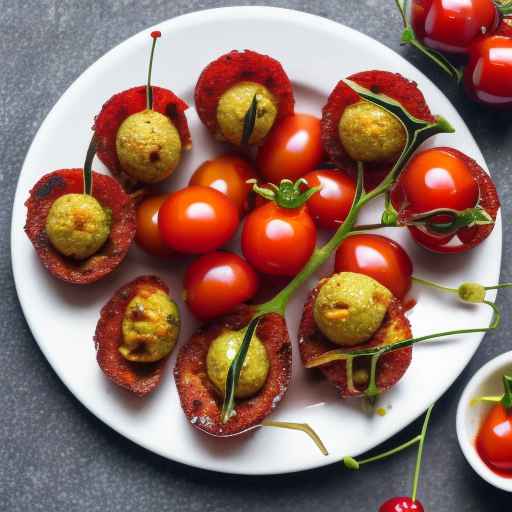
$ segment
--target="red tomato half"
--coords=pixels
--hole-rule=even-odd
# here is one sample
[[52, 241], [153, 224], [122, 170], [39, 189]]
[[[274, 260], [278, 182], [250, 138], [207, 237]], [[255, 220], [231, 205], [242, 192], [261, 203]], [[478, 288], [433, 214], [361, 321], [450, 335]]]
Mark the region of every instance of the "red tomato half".
[[276, 123], [264, 143], [259, 149], [257, 157], [257, 166], [262, 176], [268, 181], [277, 184], [283, 179], [289, 179], [295, 181], [317, 167], [321, 162], [323, 155], [323, 150], [320, 138], [320, 118], [305, 114], [295, 114], [286, 117]]
[[316, 242], [316, 228], [305, 207], [294, 209], [287, 209], [277, 206], [274, 202], [269, 203], [259, 207], [251, 212], [246, 219], [242, 231], [242, 251], [245, 257], [252, 266], [263, 273], [284, 276], [293, 276], [297, 274], [309, 259], [315, 248]]
[[199, 186], [189, 186], [170, 195], [160, 208], [158, 219], [159, 230], [163, 241], [169, 247], [179, 252], [197, 254], [207, 253], [220, 247], [230, 240], [235, 233], [238, 226], [239, 220], [237, 209], [233, 202], [223, 194], [212, 188]]
[[201, 320], [205, 321], [232, 312], [236, 306], [253, 298], [259, 288], [259, 280], [257, 275], [250, 265], [237, 254], [226, 252], [214, 252], [200, 257], [189, 266], [186, 273], [184, 283], [187, 305], [194, 315]]
[[241, 215], [247, 211], [248, 207], [248, 197], [252, 189], [252, 185], [247, 183], [247, 180], [256, 178], [256, 174], [252, 166], [248, 161], [241, 157], [236, 155], [222, 155], [214, 159], [206, 161], [195, 171], [190, 180], [189, 185], [196, 185], [210, 187], [215, 189], [223, 193], [233, 201], [237, 206]]
[[416, 36], [431, 48], [448, 53], [466, 53], [468, 48], [473, 41], [484, 33], [490, 33], [496, 28], [499, 22], [498, 10], [492, 0], [413, 0], [411, 4], [411, 21]]
[[336, 253], [335, 262], [335, 272], [351, 272], [364, 274], [374, 279], [390, 290], [396, 298], [403, 299], [411, 287], [411, 278], [413, 271], [413, 265], [408, 255], [400, 245], [392, 240], [383, 236], [371, 234], [361, 234], [347, 237], [341, 244]]
[[476, 443], [477, 451], [484, 462], [494, 470], [501, 473], [506, 472], [505, 476], [512, 477], [512, 411], [507, 411], [502, 404], [497, 404], [491, 410], [481, 426]]
[[355, 181], [341, 170], [318, 170], [307, 174], [304, 178], [307, 180], [309, 188], [319, 186], [322, 188], [317, 192], [308, 200], [307, 205], [310, 214], [318, 226], [328, 229], [335, 229], [344, 221], [350, 210], [355, 194]]
[[138, 206], [136, 212], [136, 223], [137, 223], [135, 240], [141, 248], [150, 254], [161, 257], [169, 257], [174, 253], [163, 243], [158, 226], [158, 213], [160, 208], [167, 198], [167, 194], [145, 198]]
[[507, 108], [512, 108], [512, 38], [499, 36], [491, 36], [478, 41], [469, 48], [469, 61], [464, 72], [464, 81], [467, 92], [474, 99], [482, 103], [496, 107]]

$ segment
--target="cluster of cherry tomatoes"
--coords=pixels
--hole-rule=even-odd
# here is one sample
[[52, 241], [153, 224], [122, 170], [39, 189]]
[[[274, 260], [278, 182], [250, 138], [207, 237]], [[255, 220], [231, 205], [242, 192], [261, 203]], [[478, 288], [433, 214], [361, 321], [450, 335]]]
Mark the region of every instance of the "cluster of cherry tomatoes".
[[[136, 242], [146, 251], [159, 257], [169, 257], [177, 253], [199, 255], [187, 269], [184, 286], [187, 305], [196, 317], [202, 320], [210, 320], [230, 311], [239, 304], [253, 299], [259, 288], [260, 274], [290, 278], [297, 274], [308, 261], [316, 247], [317, 229], [335, 230], [343, 221], [351, 208], [355, 192], [355, 180], [348, 171], [321, 165], [324, 156], [320, 136], [320, 120], [311, 115], [295, 114], [280, 121], [260, 148], [254, 162], [243, 156], [233, 154], [223, 155], [202, 164], [193, 174], [187, 187], [165, 196], [148, 197], [138, 205]], [[479, 187], [461, 155], [446, 148], [435, 148], [418, 153], [401, 175], [391, 194], [392, 201], [398, 210], [407, 203], [407, 210], [419, 213], [445, 208], [460, 210], [473, 207], [479, 202]], [[375, 278], [391, 290], [397, 298], [404, 298], [411, 285], [412, 263], [403, 249], [393, 241], [379, 235], [357, 234], [346, 239], [337, 251], [335, 270], [363, 273]], [[296, 208], [286, 208], [254, 194], [250, 180], [278, 184], [284, 179], [294, 180], [305, 178], [308, 187], [319, 187], [318, 191], [303, 205]], [[466, 249], [464, 240], [473, 234], [466, 228], [440, 236], [410, 225], [411, 236], [421, 245], [438, 252], [452, 252]], [[234, 237], [241, 223], [241, 255], [219, 250]]]
[[411, 24], [417, 38], [428, 47], [455, 57], [456, 61], [465, 60], [464, 81], [467, 92], [474, 99], [485, 104], [503, 108], [512, 106], [512, 17], [503, 16], [500, 11], [507, 13], [512, 3], [503, 0], [500, 7], [492, 0], [411, 0]]

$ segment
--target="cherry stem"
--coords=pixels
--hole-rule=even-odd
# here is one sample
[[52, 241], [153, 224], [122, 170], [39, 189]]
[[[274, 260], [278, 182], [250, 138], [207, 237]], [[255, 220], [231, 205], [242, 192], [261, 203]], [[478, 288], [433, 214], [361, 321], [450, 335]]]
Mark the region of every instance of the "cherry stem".
[[457, 294], [459, 289], [455, 288], [447, 287], [426, 279], [420, 278], [416, 276], [411, 276], [411, 280], [416, 283], [419, 284], [436, 289], [450, 293]]
[[146, 106], [149, 111], [153, 108], [153, 93], [151, 83], [152, 70], [154, 53], [157, 39], [162, 35], [159, 31], [155, 31], [151, 33], [152, 41], [149, 63], [147, 80], [146, 93]]
[[506, 288], [510, 288], [512, 287], [512, 283], [502, 283], [504, 284], [499, 284], [492, 286], [488, 286], [484, 287], [486, 291], [487, 290], [490, 290]]
[[421, 432], [420, 437], [417, 457], [414, 476], [413, 483], [412, 493], [411, 497], [413, 502], [415, 502], [416, 498], [419, 480], [424, 445], [428, 426], [432, 411], [435, 404], [432, 404], [428, 409], [426, 413]]
[[399, 446], [394, 448], [375, 456], [370, 457], [361, 461], [357, 461], [359, 465], [361, 465], [381, 460], [400, 452], [419, 442], [421, 437], [422, 436], [418, 435], [413, 438]]
[[83, 173], [83, 186], [84, 194], [92, 195], [93, 182], [92, 165], [96, 152], [97, 146], [97, 141], [95, 135], [93, 135], [90, 142], [88, 147], [84, 164]]

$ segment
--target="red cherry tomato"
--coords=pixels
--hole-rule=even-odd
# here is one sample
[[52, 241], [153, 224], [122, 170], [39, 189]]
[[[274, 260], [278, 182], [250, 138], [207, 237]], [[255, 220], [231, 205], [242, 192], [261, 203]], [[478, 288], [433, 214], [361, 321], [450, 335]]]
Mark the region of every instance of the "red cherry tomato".
[[307, 180], [309, 187], [322, 187], [307, 202], [309, 212], [316, 224], [321, 227], [328, 229], [335, 229], [344, 221], [350, 210], [355, 194], [355, 181], [341, 170], [318, 170], [307, 174], [303, 177]]
[[403, 299], [411, 287], [411, 278], [413, 271], [413, 265], [405, 250], [397, 243], [390, 239], [383, 236], [371, 234], [363, 234], [348, 236], [337, 249], [335, 260], [335, 272], [353, 272], [368, 275], [389, 289], [396, 298]]
[[316, 241], [316, 228], [305, 206], [294, 209], [288, 209], [277, 206], [274, 202], [270, 202], [250, 212], [246, 219], [242, 231], [242, 251], [245, 257], [252, 266], [263, 273], [284, 276], [294, 276], [299, 272], [308, 260], [315, 249]]
[[380, 506], [379, 512], [405, 512], [409, 511], [424, 512], [424, 508], [419, 500], [414, 501], [409, 497], [395, 497], [387, 501]]
[[145, 198], [137, 207], [136, 214], [136, 242], [141, 248], [150, 254], [161, 257], [170, 257], [174, 252], [163, 244], [158, 225], [158, 213], [161, 206], [167, 198], [167, 194]]
[[[413, 157], [401, 175], [391, 194], [393, 206], [398, 210], [406, 210], [411, 213], [422, 213], [441, 208], [462, 210], [476, 206], [479, 198], [479, 189], [478, 184], [464, 160], [448, 148], [433, 148], [421, 152]], [[434, 250], [442, 252], [442, 247], [452, 239], [455, 233], [441, 236], [413, 226], [409, 228], [414, 239], [422, 245]], [[461, 239], [468, 234], [466, 229], [460, 229]], [[442, 215], [433, 221], [443, 221]]]
[[416, 36], [428, 46], [434, 49], [449, 53], [466, 53], [471, 43], [482, 34], [489, 33], [496, 29], [500, 19], [497, 8], [492, 0], [413, 0], [411, 4], [411, 21]]
[[464, 81], [467, 92], [474, 99], [491, 107], [512, 108], [512, 38], [500, 36], [492, 36], [483, 38], [472, 45], [469, 51], [469, 60], [464, 72]]
[[247, 180], [256, 178], [256, 174], [250, 163], [242, 157], [234, 155], [222, 155], [212, 160], [206, 161], [195, 171], [190, 180], [189, 185], [194, 185], [210, 187], [215, 189], [229, 197], [237, 206], [241, 215], [245, 213], [248, 209], [248, 197], [252, 189], [252, 185], [247, 183]]
[[179, 252], [197, 254], [207, 253], [220, 247], [230, 240], [235, 233], [239, 222], [238, 212], [233, 202], [223, 194], [212, 188], [197, 186], [191, 186], [171, 194], [160, 208], [158, 219], [159, 230], [163, 241], [167, 246]]
[[508, 410], [508, 412], [502, 404], [497, 404], [491, 410], [485, 419], [478, 434], [476, 444], [477, 450], [481, 458], [489, 467], [495, 471], [509, 473], [506, 475], [512, 477], [512, 411]]
[[257, 166], [262, 176], [268, 181], [277, 184], [284, 178], [294, 181], [316, 168], [321, 162], [323, 155], [323, 150], [320, 135], [320, 118], [305, 114], [295, 114], [284, 118], [275, 125], [263, 144], [259, 149], [257, 157]]
[[229, 313], [238, 305], [252, 299], [258, 290], [259, 282], [258, 276], [248, 263], [237, 254], [225, 252], [214, 252], [200, 257], [189, 266], [186, 273], [184, 283], [187, 305], [194, 315], [201, 320], [205, 321]]

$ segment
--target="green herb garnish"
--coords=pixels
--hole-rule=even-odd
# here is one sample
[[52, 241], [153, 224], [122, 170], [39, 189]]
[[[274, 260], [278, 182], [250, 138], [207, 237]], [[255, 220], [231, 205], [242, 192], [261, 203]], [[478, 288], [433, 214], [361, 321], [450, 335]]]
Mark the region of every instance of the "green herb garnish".
[[241, 142], [241, 146], [247, 146], [254, 130], [256, 120], [258, 103], [257, 94], [255, 94], [252, 100], [251, 104], [244, 117], [243, 130]]

